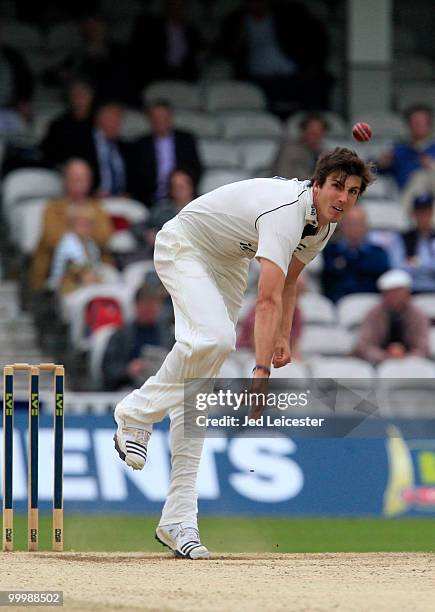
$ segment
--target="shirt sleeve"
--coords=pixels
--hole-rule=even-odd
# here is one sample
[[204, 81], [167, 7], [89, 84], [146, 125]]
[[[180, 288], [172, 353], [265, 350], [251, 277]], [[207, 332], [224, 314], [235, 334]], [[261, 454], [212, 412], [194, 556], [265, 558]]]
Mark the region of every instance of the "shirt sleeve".
[[[287, 275], [289, 264], [294, 251], [299, 242], [302, 231], [301, 224], [298, 218], [298, 212], [296, 204], [290, 214], [291, 218], [289, 224], [289, 214], [284, 208], [267, 212], [260, 216], [257, 220], [257, 226], [259, 234], [258, 247], [255, 257], [268, 259], [274, 263]], [[284, 235], [283, 230], [288, 228], [288, 231]]]

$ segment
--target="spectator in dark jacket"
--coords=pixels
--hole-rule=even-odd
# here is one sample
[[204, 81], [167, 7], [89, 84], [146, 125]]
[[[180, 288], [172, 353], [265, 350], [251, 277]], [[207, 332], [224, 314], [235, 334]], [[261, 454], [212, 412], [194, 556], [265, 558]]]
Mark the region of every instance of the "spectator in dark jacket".
[[26, 61], [19, 51], [6, 44], [0, 44], [0, 70], [2, 75], [0, 91], [0, 107], [6, 107], [13, 108], [20, 112], [20, 107], [24, 104], [29, 104], [33, 96], [35, 83], [32, 73]]
[[135, 89], [139, 95], [146, 84], [154, 80], [169, 79], [177, 79], [191, 81], [198, 79], [198, 64], [201, 41], [199, 33], [195, 26], [190, 23], [188, 13], [189, 3], [185, 0], [167, 0], [164, 15], [156, 15], [149, 12], [145, 13], [138, 18], [133, 32], [129, 47], [131, 79], [135, 84]]
[[[326, 64], [328, 57], [328, 39], [325, 27], [304, 5], [298, 2], [275, 4], [266, 0], [246, 0], [245, 5], [231, 13], [223, 23], [217, 45], [217, 53], [226, 56], [232, 61], [237, 77], [254, 81], [263, 87], [272, 103], [284, 100], [296, 101], [303, 109], [316, 109], [327, 108], [331, 80], [326, 71]], [[307, 31], [310, 41], [307, 45]]]
[[362, 208], [356, 207], [344, 218], [341, 224], [342, 238], [334, 243], [329, 243], [323, 251], [323, 257], [324, 265], [322, 273], [322, 285], [324, 294], [333, 301], [337, 302], [343, 296], [354, 293], [377, 292], [376, 282], [378, 277], [389, 269], [389, 262], [387, 254], [381, 247], [371, 244], [367, 239], [367, 229], [365, 212]]
[[97, 196], [104, 197], [126, 194], [129, 171], [128, 165], [129, 157], [127, 145], [120, 140], [120, 135], [123, 113], [123, 108], [118, 102], [107, 102], [100, 105], [95, 114], [95, 118], [92, 127], [83, 133], [78, 141], [71, 142], [71, 149], [68, 157], [79, 157], [87, 161], [91, 167], [94, 179], [93, 188]]
[[82, 140], [87, 138], [92, 129], [92, 118], [94, 91], [90, 83], [82, 79], [76, 79], [71, 82], [68, 90], [69, 108], [66, 112], [51, 122], [41, 144], [45, 162], [51, 166], [56, 166], [65, 162], [71, 157], [71, 151], [80, 147]]
[[[151, 273], [154, 278], [150, 279], [150, 275], [147, 275], [145, 284], [138, 289], [135, 298], [135, 307], [136, 311], [135, 320], [118, 330], [110, 339], [103, 360], [103, 376], [105, 390], [116, 390], [126, 386], [134, 386], [159, 368], [167, 352], [162, 346], [163, 336], [160, 317], [162, 313], [163, 303], [166, 293], [156, 274]], [[148, 349], [154, 346], [156, 350]]]
[[196, 186], [200, 178], [202, 169], [194, 137], [190, 133], [174, 129], [173, 124], [173, 114], [171, 106], [166, 101], [157, 101], [151, 105], [148, 111], [151, 130], [151, 134], [141, 138], [135, 143], [131, 157], [132, 163], [131, 174], [132, 178], [130, 190], [136, 199], [148, 205], [167, 197], [168, 193], [168, 180], [171, 173], [175, 168], [185, 170], [191, 175]]

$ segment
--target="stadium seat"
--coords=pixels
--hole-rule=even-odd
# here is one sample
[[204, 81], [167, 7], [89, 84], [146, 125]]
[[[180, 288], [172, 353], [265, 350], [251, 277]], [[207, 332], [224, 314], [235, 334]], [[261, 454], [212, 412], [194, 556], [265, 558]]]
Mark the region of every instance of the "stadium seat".
[[262, 90], [257, 86], [251, 83], [233, 80], [226, 80], [218, 82], [210, 83], [204, 82], [203, 90], [204, 104], [205, 111], [212, 113], [224, 111], [237, 110], [262, 110], [266, 108], [266, 97]]
[[282, 126], [280, 120], [275, 116], [265, 112], [253, 111], [248, 111], [240, 112], [233, 112], [222, 115], [220, 119], [222, 127], [222, 133], [224, 138], [232, 140], [251, 137], [252, 138], [273, 138], [280, 139], [282, 135]]
[[343, 328], [336, 326], [330, 326], [308, 325], [303, 327], [301, 342], [301, 352], [304, 357], [321, 356], [321, 355], [330, 356], [344, 356], [349, 354], [352, 348], [352, 337], [348, 331]]
[[[320, 111], [312, 113], [314, 114], [322, 116], [327, 122], [329, 127], [328, 134], [331, 137], [345, 137], [349, 132], [350, 134], [346, 121], [338, 114], [331, 111]], [[286, 130], [289, 135], [294, 138], [298, 137], [300, 130], [300, 124], [305, 117], [311, 114], [305, 111], [299, 111], [291, 116], [287, 121]]]
[[240, 168], [240, 159], [239, 150], [227, 142], [219, 140], [201, 139], [199, 143], [199, 152], [201, 160], [205, 167], [210, 168]]
[[260, 172], [269, 171], [270, 176], [270, 170], [276, 154], [278, 146], [277, 140], [274, 138], [263, 138], [261, 139], [242, 139], [236, 143], [237, 149], [239, 153], [242, 165], [245, 170], [253, 174]]
[[202, 113], [185, 110], [177, 110], [174, 119], [175, 126], [179, 129], [191, 132], [191, 133], [200, 138], [218, 138], [220, 131], [220, 127], [218, 122], [212, 116]]
[[101, 205], [108, 214], [116, 220], [118, 218], [124, 218], [127, 224], [132, 224], [146, 221], [149, 216], [149, 212], [143, 204], [132, 199], [119, 197], [105, 198], [101, 201]]
[[271, 368], [271, 379], [296, 379], [300, 384], [300, 386], [306, 386], [309, 377], [309, 372], [306, 365], [300, 362], [292, 362], [280, 368]]
[[430, 360], [418, 357], [409, 357], [399, 360], [386, 360], [378, 366], [377, 371], [380, 382], [380, 390], [379, 394], [380, 400], [381, 416], [388, 417], [414, 417], [428, 416], [433, 417], [434, 412], [433, 401], [435, 390], [435, 364]]
[[66, 22], [55, 24], [49, 30], [46, 39], [47, 46], [51, 51], [55, 52], [68, 50], [69, 51], [78, 51], [83, 43], [78, 22], [74, 21], [64, 21]]
[[337, 310], [339, 325], [350, 331], [355, 330], [362, 322], [371, 308], [378, 303], [380, 298], [378, 294], [372, 293], [359, 293], [345, 296], [339, 300], [336, 306]]
[[413, 299], [414, 304], [424, 311], [427, 316], [428, 316], [430, 320], [432, 325], [435, 325], [435, 293], [431, 294], [424, 294], [416, 295]]
[[106, 349], [109, 341], [112, 336], [118, 328], [114, 325], [108, 325], [94, 331], [89, 341], [90, 349], [88, 357], [89, 363], [89, 371], [92, 388], [96, 391], [104, 390], [102, 365]]
[[47, 202], [47, 198], [35, 198], [18, 203], [11, 211], [11, 238], [17, 245], [22, 253], [28, 255], [32, 254], [36, 248], [41, 234], [43, 217]]
[[391, 177], [378, 175], [376, 178], [375, 182], [368, 187], [363, 197], [367, 197], [371, 199], [390, 200], [397, 200], [399, 196], [398, 190], [395, 181]]
[[220, 169], [207, 169], [204, 173], [199, 185], [198, 191], [200, 195], [204, 194], [228, 183], [249, 179], [250, 175], [242, 170]]
[[367, 361], [352, 357], [321, 357], [310, 360], [310, 370], [312, 378], [354, 379], [373, 379], [376, 374], [375, 370]]
[[123, 273], [123, 279], [124, 283], [130, 287], [134, 292], [142, 285], [145, 279], [147, 273], [151, 272], [155, 272], [154, 262], [151, 260], [144, 260], [130, 263], [124, 268]]
[[125, 109], [123, 113], [123, 117], [121, 129], [121, 138], [127, 141], [134, 140], [149, 133], [149, 122], [144, 112], [131, 109]]
[[403, 111], [408, 107], [414, 104], [419, 104], [423, 103], [428, 105], [435, 109], [435, 84], [429, 81], [412, 84], [404, 83], [396, 84], [394, 88], [394, 96], [396, 100], [396, 104], [399, 111]]
[[133, 293], [130, 287], [122, 283], [117, 284], [97, 284], [81, 288], [74, 291], [61, 297], [61, 306], [62, 316], [65, 321], [70, 324], [70, 337], [73, 347], [83, 350], [88, 350], [91, 345], [91, 337], [86, 335], [85, 316], [86, 308], [90, 301], [95, 298], [106, 297], [115, 299], [120, 305], [123, 313], [124, 322], [132, 320], [134, 315], [133, 298]]
[[135, 237], [130, 230], [126, 229], [124, 230], [119, 230], [114, 233], [109, 240], [106, 246], [111, 253], [118, 254], [127, 254], [132, 253], [137, 250], [138, 245]]
[[368, 225], [369, 229], [386, 230], [393, 230], [401, 232], [405, 231], [409, 226], [409, 221], [400, 203], [398, 202], [394, 203], [389, 200], [372, 200], [364, 197], [361, 203], [367, 214]]
[[157, 100], [165, 100], [172, 104], [174, 109], [185, 109], [196, 110], [200, 108], [201, 103], [199, 91], [197, 86], [181, 81], [156, 81], [147, 87], [143, 93], [143, 101], [147, 105]]
[[[368, 111], [353, 117], [351, 123], [353, 124], [359, 121], [363, 121], [369, 123], [372, 128], [375, 138], [401, 138], [406, 136], [406, 127], [403, 119], [401, 115], [393, 112], [385, 111]], [[367, 146], [365, 142], [363, 146]]]
[[334, 304], [327, 298], [320, 294], [306, 292], [299, 299], [298, 304], [301, 310], [302, 314], [303, 323], [309, 325], [325, 325], [327, 326], [336, 324], [336, 314]]
[[63, 188], [61, 176], [57, 172], [50, 170], [37, 168], [27, 169], [23, 168], [12, 171], [5, 177], [2, 187], [2, 198], [3, 214], [10, 225], [12, 222], [12, 209], [22, 201], [37, 198], [53, 198], [61, 195]]
[[238, 379], [243, 377], [243, 374], [241, 366], [238, 360], [231, 354], [225, 361], [217, 377], [221, 379]]
[[18, 49], [23, 52], [31, 52], [41, 47], [42, 43], [42, 38], [39, 29], [33, 25], [24, 22], [13, 20], [2, 20], [2, 44], [6, 44]]
[[435, 72], [435, 66], [432, 61], [423, 55], [413, 54], [405, 54], [395, 58], [392, 68], [394, 81], [404, 82], [420, 80], [421, 81], [425, 80], [430, 81], [433, 79]]

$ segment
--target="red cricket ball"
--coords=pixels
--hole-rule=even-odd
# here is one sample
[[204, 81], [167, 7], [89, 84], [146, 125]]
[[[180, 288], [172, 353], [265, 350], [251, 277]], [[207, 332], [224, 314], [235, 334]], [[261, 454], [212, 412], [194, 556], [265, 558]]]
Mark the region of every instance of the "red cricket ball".
[[352, 130], [352, 134], [354, 139], [359, 142], [365, 142], [369, 141], [372, 135], [372, 130], [369, 124], [362, 122], [358, 122], [353, 126]]

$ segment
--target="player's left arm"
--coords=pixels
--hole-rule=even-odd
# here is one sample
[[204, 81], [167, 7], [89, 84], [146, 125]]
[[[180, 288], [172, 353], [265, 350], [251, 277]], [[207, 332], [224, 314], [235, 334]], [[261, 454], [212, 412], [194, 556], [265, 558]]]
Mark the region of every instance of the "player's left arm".
[[296, 302], [296, 283], [299, 276], [306, 265], [294, 256], [293, 256], [290, 262], [285, 280], [284, 287], [282, 293], [282, 314], [272, 362], [275, 368], [280, 368], [291, 362], [290, 335]]

